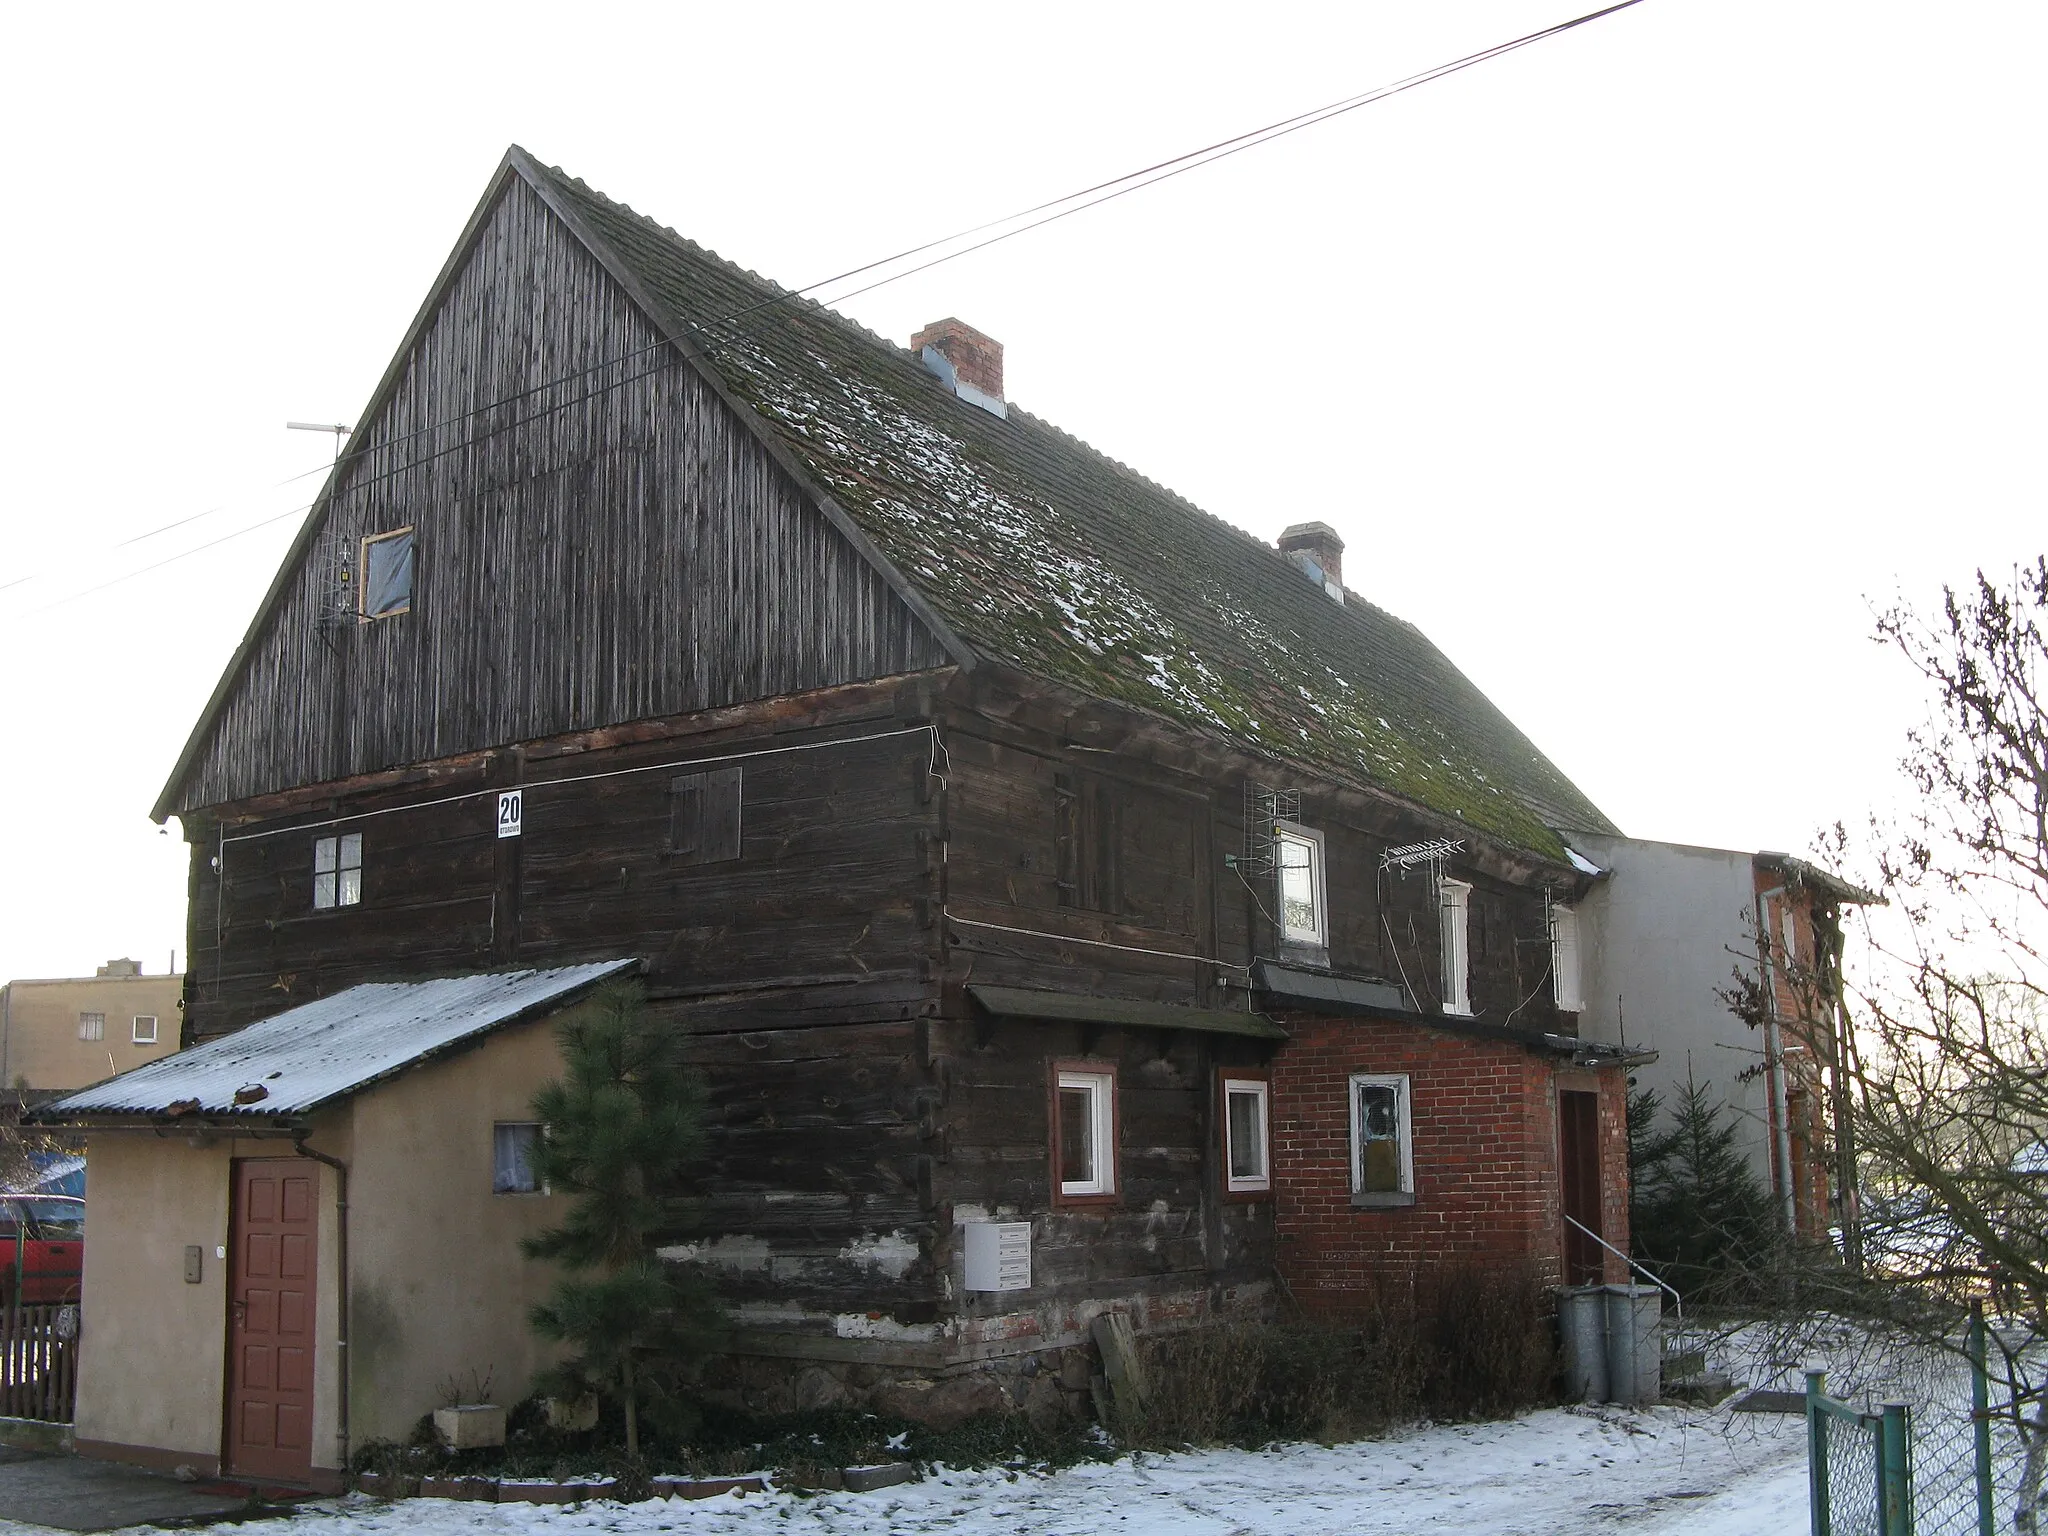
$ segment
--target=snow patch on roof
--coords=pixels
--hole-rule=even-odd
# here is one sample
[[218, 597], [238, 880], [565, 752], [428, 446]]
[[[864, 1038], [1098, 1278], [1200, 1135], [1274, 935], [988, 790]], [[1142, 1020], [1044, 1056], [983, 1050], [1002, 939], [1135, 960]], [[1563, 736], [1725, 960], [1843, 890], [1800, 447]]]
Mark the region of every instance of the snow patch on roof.
[[270, 1117], [313, 1109], [414, 1064], [429, 1055], [523, 1016], [547, 1010], [599, 981], [637, 967], [637, 960], [625, 959], [551, 969], [360, 985], [260, 1021], [228, 1035], [174, 1054], [47, 1105], [36, 1118], [58, 1120], [104, 1115], [152, 1115], [190, 1104], [186, 1113]]

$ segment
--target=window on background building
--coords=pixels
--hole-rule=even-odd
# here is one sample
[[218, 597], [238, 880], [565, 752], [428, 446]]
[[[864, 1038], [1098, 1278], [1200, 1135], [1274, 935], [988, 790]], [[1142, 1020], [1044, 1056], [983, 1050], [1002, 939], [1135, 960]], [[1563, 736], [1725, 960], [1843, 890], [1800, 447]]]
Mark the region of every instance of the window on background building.
[[1054, 1101], [1053, 1151], [1058, 1193], [1065, 1198], [1107, 1197], [1116, 1190], [1115, 1077], [1113, 1071], [1078, 1067], [1057, 1068]]
[[1442, 1009], [1446, 1014], [1468, 1015], [1472, 1013], [1469, 986], [1469, 956], [1467, 927], [1471, 886], [1466, 883], [1446, 878], [1440, 882], [1439, 903], [1440, 911], [1442, 979]]
[[1354, 1197], [1369, 1202], [1406, 1203], [1414, 1196], [1409, 1079], [1406, 1075], [1358, 1074], [1350, 1078], [1351, 1106], [1352, 1187]]
[[104, 1012], [81, 1012], [79, 1016], [78, 1029], [78, 1038], [82, 1041], [100, 1041], [104, 1039], [106, 1018]]
[[363, 539], [361, 546], [361, 614], [371, 619], [393, 616], [409, 612], [412, 603], [414, 580], [414, 530], [409, 527]]
[[362, 884], [362, 834], [347, 834], [314, 839], [313, 905], [317, 911], [358, 904], [361, 900]]
[[132, 1043], [140, 1045], [154, 1045], [158, 1039], [158, 1021], [156, 1016], [144, 1016], [133, 1017], [131, 1037]]
[[526, 1122], [498, 1122], [493, 1126], [493, 1193], [546, 1193], [535, 1171], [535, 1152], [542, 1135], [541, 1124]]
[[1228, 1078], [1223, 1079], [1226, 1190], [1232, 1193], [1253, 1193], [1271, 1190], [1269, 1139], [1269, 1085], [1265, 1080]]
[[1580, 957], [1578, 913], [1570, 907], [1554, 906], [1551, 910], [1551, 936], [1555, 1002], [1558, 1009], [1569, 1012], [1584, 1011]]
[[1274, 828], [1277, 893], [1282, 937], [1286, 942], [1321, 947], [1328, 946], [1323, 834], [1290, 824], [1279, 824]]

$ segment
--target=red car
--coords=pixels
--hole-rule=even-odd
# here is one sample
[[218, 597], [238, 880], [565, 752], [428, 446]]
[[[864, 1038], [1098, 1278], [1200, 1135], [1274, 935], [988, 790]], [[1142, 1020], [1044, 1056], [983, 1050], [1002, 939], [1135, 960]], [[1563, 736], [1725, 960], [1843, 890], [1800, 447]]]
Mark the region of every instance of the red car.
[[84, 1201], [78, 1197], [47, 1195], [0, 1195], [0, 1305], [76, 1303], [80, 1297], [84, 1234]]

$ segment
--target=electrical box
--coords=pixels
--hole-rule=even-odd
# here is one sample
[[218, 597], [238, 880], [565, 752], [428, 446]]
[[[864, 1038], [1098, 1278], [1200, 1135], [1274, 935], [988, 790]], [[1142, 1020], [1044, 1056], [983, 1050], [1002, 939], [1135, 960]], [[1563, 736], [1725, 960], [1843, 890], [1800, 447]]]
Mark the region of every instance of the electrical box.
[[184, 1281], [189, 1284], [199, 1284], [202, 1280], [202, 1248], [198, 1245], [189, 1245], [184, 1250]]
[[1031, 1224], [1027, 1222], [1011, 1223], [963, 1222], [965, 1269], [965, 1290], [992, 1292], [1029, 1289], [1031, 1284]]

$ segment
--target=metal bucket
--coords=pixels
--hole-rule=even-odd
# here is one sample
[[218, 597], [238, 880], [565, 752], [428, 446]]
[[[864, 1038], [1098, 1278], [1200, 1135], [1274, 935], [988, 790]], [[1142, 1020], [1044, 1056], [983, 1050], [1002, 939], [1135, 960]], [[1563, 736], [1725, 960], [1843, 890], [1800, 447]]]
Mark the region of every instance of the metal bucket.
[[1656, 1403], [1661, 1395], [1661, 1291], [1655, 1286], [1609, 1285], [1602, 1288], [1605, 1293], [1606, 1354], [1609, 1401], [1639, 1406]]
[[1598, 1285], [1560, 1288], [1559, 1295], [1559, 1320], [1566, 1400], [1596, 1404], [1607, 1401], [1609, 1388], [1608, 1362], [1606, 1344], [1606, 1288]]

